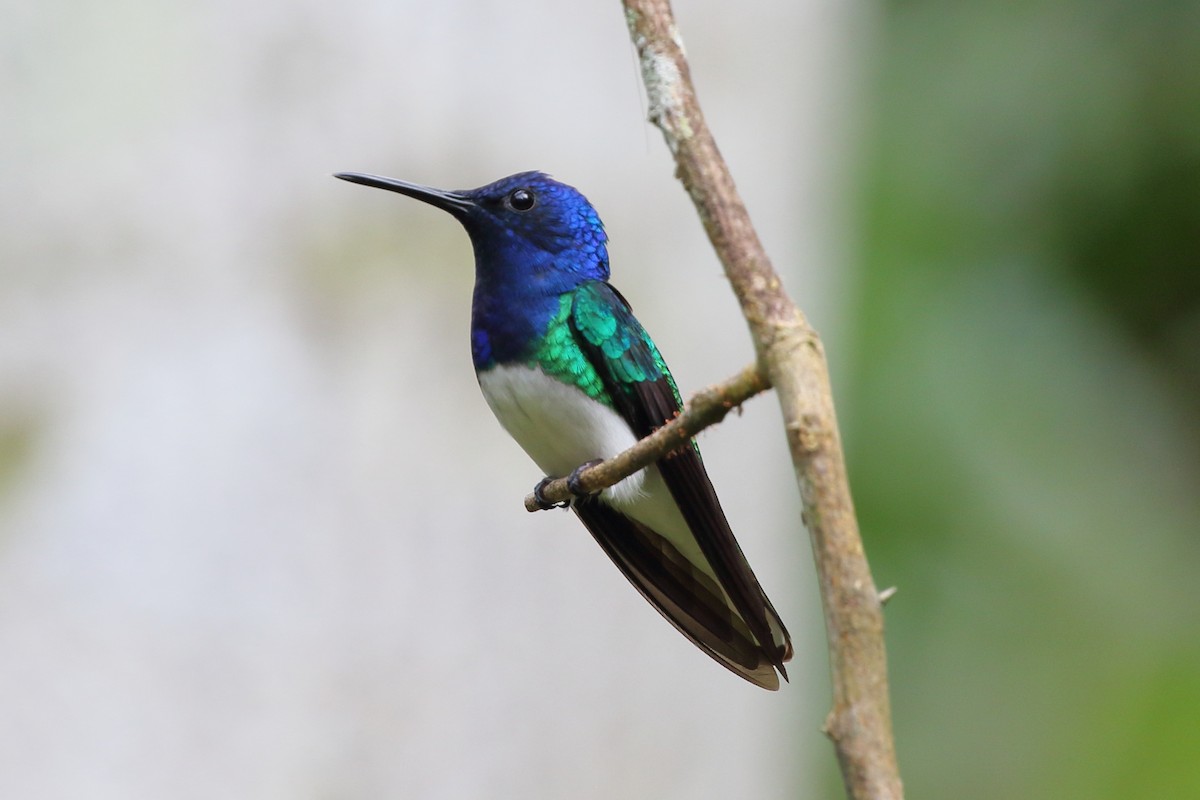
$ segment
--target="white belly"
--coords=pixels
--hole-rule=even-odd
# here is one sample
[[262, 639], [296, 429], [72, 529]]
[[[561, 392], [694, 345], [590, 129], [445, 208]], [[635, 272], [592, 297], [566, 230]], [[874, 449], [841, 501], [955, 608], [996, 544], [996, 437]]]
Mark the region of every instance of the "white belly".
[[[483, 395], [500, 423], [547, 476], [565, 477], [586, 461], [611, 458], [633, 445], [637, 439], [627, 424], [615, 411], [588, 397], [580, 390], [548, 376], [538, 368], [519, 366], [498, 366], [478, 375]], [[636, 499], [641, 493], [646, 474], [644, 470], [603, 491], [602, 497], [614, 505], [623, 505]]]
[[[587, 397], [581, 390], [550, 377], [539, 369], [521, 366], [498, 366], [477, 375], [484, 397], [502, 425], [547, 476], [565, 477], [583, 463], [596, 459], [608, 459], [631, 447], [637, 440], [629, 426], [615, 411]], [[600, 497], [609, 504], [667, 538], [692, 563], [712, 576], [712, 571], [655, 466], [651, 466], [604, 490]]]

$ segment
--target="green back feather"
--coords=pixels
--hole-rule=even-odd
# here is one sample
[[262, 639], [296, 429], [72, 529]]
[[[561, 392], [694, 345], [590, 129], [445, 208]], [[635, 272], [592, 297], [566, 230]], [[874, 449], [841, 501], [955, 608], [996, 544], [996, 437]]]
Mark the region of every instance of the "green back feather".
[[[578, 388], [590, 397], [613, 407], [611, 391], [630, 392], [633, 384], [665, 378], [676, 400], [680, 402], [678, 390], [656, 346], [614, 290], [603, 282], [589, 282], [562, 296], [558, 313], [551, 319], [544, 339], [531, 360], [549, 375]], [[603, 364], [593, 364], [580, 345], [590, 345], [589, 350], [603, 358]]]

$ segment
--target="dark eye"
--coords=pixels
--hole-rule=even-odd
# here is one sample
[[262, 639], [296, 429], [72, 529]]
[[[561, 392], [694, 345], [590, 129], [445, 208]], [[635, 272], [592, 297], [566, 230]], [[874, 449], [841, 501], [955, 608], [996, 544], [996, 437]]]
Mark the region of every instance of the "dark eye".
[[508, 205], [513, 209], [519, 212], [527, 211], [534, 207], [536, 200], [535, 195], [527, 189], [517, 189], [508, 196]]

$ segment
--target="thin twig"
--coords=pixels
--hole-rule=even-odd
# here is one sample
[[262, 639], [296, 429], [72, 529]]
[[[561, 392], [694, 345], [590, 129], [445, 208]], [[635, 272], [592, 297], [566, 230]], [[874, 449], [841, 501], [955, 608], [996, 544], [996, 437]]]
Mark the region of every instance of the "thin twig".
[[[686, 404], [682, 412], [672, 420], [615, 457], [580, 472], [578, 487], [590, 493], [609, 487], [664, 457], [669, 453], [688, 443], [700, 431], [719, 422], [732, 410], [769, 387], [765, 377], [754, 363], [727, 380], [696, 393]], [[554, 503], [570, 500], [571, 495], [565, 478], [559, 478], [543, 486], [543, 498]], [[543, 509], [531, 493], [525, 499], [526, 510], [533, 512]]]
[[736, 294], [752, 334], [758, 358], [779, 398], [816, 564], [825, 617], [834, 702], [824, 729], [833, 741], [848, 795], [855, 800], [897, 800], [903, 796], [892, 737], [881, 602], [868, 566], [851, 499], [822, 342], [784, 290], [757, 235], [698, 105], [681, 39], [668, 0], [623, 0], [629, 31], [640, 58], [648, 99], [650, 121], [660, 128], [676, 163], [676, 172], [692, 200]]

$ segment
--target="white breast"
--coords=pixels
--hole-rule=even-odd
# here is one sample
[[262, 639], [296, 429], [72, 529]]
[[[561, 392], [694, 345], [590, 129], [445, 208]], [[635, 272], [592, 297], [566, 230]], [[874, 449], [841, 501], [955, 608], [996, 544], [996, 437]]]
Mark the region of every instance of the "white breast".
[[[504, 428], [547, 475], [559, 477], [568, 475], [581, 464], [594, 459], [607, 459], [632, 446], [637, 440], [627, 424], [615, 411], [585, 395], [581, 390], [548, 376], [538, 368], [519, 366], [498, 366], [479, 374], [479, 382], [485, 399]], [[644, 478], [644, 470], [605, 490], [602, 497], [615, 505], [623, 505], [640, 497]]]
[[[519, 366], [499, 366], [478, 375], [484, 397], [502, 425], [546, 475], [558, 477], [569, 475], [576, 467], [590, 460], [615, 456], [635, 444], [636, 438], [628, 425], [615, 411], [589, 398], [580, 390], [548, 376], [539, 369]], [[689, 561], [712, 576], [712, 570], [655, 466], [651, 466], [604, 490], [602, 499], [668, 539]]]

